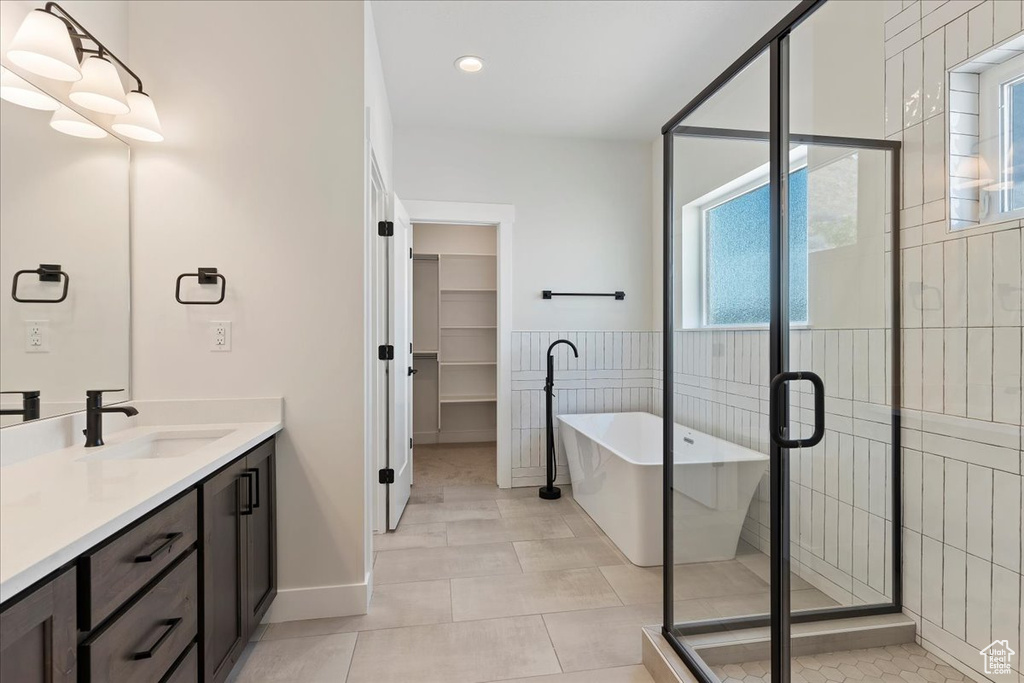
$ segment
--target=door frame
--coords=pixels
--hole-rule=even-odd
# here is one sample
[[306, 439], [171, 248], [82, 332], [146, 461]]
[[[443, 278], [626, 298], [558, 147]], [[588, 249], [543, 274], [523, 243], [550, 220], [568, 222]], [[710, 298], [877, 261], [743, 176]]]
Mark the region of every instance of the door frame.
[[[709, 683], [717, 679], [700, 657], [682, 638], [691, 634], [770, 626], [772, 680], [789, 680], [791, 651], [790, 624], [902, 612], [901, 367], [900, 207], [901, 145], [899, 141], [796, 134], [789, 131], [789, 33], [827, 0], [805, 0], [790, 13], [662, 128], [663, 142], [663, 367], [663, 567], [673, 566], [673, 480], [674, 383], [666, 378], [673, 377], [675, 306], [674, 267], [675, 256], [674, 137], [687, 136], [768, 140], [769, 160], [772, 299], [770, 333], [770, 376], [789, 370], [789, 332], [786, 287], [788, 281], [786, 217], [790, 143], [882, 150], [890, 153], [890, 251], [891, 343], [892, 549], [892, 601], [884, 603], [791, 612], [789, 584], [791, 554], [788, 449], [779, 447], [772, 439], [770, 452], [771, 474], [771, 614], [696, 622], [677, 628], [674, 619], [674, 572], [663, 570], [663, 635], [699, 681]], [[751, 62], [768, 50], [770, 59], [769, 132], [699, 128], [679, 125]]]
[[515, 215], [515, 205], [421, 200], [401, 200], [409, 216], [410, 223], [494, 226], [497, 231], [497, 328], [497, 372], [496, 435], [497, 447], [496, 477], [499, 488], [510, 488], [512, 481], [511, 438], [511, 344], [513, 295], [512, 250]]
[[[387, 488], [378, 483], [378, 470], [387, 466], [389, 442], [391, 437], [390, 402], [395, 399], [390, 394], [389, 362], [377, 360], [377, 346], [390, 340], [390, 331], [382, 342], [377, 326], [383, 304], [385, 324], [390, 313], [390, 275], [381, 273], [381, 257], [386, 258], [391, 245], [378, 235], [377, 222], [391, 219], [393, 211], [392, 197], [372, 146], [367, 143], [367, 181], [365, 197], [366, 278], [369, 295], [364, 298], [365, 350], [367, 361], [365, 379], [366, 416], [364, 442], [365, 446], [367, 514], [372, 514], [372, 523], [366, 525], [365, 547], [368, 584], [372, 568], [372, 534], [386, 531], [387, 507]], [[379, 185], [384, 204], [383, 215], [374, 215], [372, 186], [375, 181]], [[381, 396], [380, 390], [383, 385], [385, 395]], [[381, 430], [381, 418], [385, 422]]]

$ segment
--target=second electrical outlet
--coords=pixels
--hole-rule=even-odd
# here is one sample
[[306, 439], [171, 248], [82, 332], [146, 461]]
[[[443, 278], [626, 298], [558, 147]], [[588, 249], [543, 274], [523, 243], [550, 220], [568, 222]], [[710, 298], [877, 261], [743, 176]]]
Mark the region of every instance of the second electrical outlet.
[[231, 350], [231, 321], [212, 321], [210, 324], [210, 347], [211, 351], [226, 352]]

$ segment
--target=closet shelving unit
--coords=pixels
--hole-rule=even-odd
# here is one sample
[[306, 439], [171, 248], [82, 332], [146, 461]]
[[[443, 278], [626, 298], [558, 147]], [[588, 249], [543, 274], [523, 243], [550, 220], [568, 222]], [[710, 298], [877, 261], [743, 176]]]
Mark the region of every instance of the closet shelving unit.
[[[446, 253], [437, 255], [436, 270], [436, 298], [427, 289], [429, 285], [421, 280], [416, 292], [425, 300], [423, 308], [414, 300], [417, 313], [421, 318], [418, 331], [426, 337], [421, 340], [414, 338], [422, 359], [429, 361], [423, 354], [436, 353], [437, 391], [437, 433], [440, 441], [470, 441], [491, 439], [496, 426], [497, 328], [497, 265], [495, 254]], [[424, 319], [432, 313], [431, 303], [436, 300], [436, 326]], [[418, 255], [423, 260], [433, 260], [432, 255]]]

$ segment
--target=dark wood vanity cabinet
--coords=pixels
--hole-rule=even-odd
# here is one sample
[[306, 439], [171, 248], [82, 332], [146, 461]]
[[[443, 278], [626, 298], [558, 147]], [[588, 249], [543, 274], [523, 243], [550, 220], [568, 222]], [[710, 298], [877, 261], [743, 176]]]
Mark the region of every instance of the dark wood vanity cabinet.
[[0, 615], [0, 683], [221, 683], [228, 676], [277, 593], [275, 447], [271, 437], [215, 473], [80, 556], [61, 573], [3, 605]]
[[36, 589], [0, 613], [0, 680], [4, 683], [77, 683], [76, 573], [72, 567]]
[[253, 487], [254, 497], [248, 517], [247, 597], [248, 633], [252, 633], [257, 628], [277, 594], [276, 477], [274, 442], [268, 442], [250, 453], [246, 459], [247, 470], [253, 477]]
[[260, 445], [201, 484], [203, 539], [202, 549], [203, 597], [203, 680], [207, 683], [219, 683], [226, 679], [277, 592], [276, 538], [276, 480], [274, 444], [273, 439]]

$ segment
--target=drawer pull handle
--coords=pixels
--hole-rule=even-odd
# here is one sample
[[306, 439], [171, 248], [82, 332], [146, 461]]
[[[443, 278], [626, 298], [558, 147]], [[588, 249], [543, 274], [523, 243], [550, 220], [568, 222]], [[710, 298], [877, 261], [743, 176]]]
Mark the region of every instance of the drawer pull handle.
[[152, 658], [157, 651], [170, 637], [177, 628], [183, 622], [183, 618], [176, 618], [163, 621], [161, 625], [166, 629], [149, 650], [133, 653], [131, 658], [135, 661]]
[[183, 532], [174, 532], [166, 535], [161, 543], [152, 550], [145, 554], [139, 555], [134, 558], [134, 563], [143, 563], [153, 561], [154, 557], [166, 549], [183, 536]]

